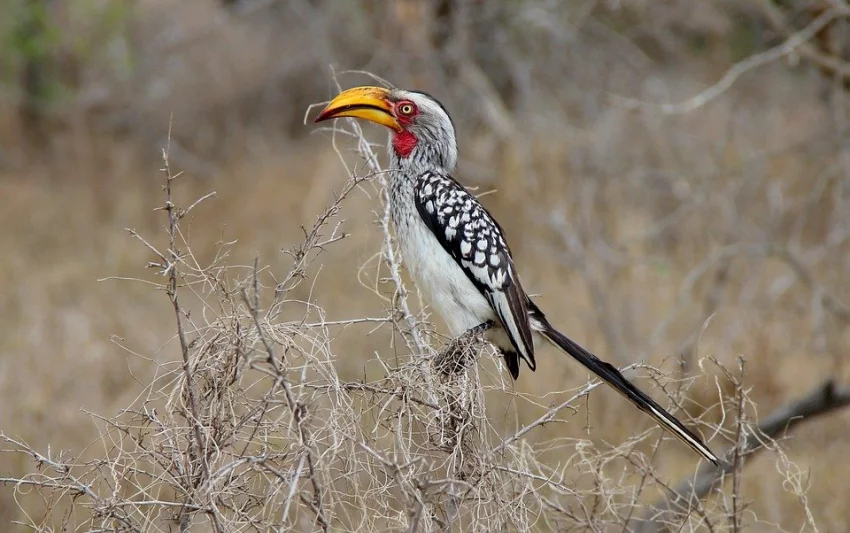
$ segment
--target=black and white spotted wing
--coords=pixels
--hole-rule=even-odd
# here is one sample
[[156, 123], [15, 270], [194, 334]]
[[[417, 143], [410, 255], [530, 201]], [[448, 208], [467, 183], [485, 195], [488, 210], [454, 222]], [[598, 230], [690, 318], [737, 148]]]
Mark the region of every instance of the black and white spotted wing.
[[[485, 297], [500, 319], [516, 351], [525, 359], [533, 371], [535, 367], [532, 336], [526, 303], [527, 297], [519, 283], [509, 248], [504, 238], [502, 229], [476, 198], [450, 176], [427, 171], [418, 178], [414, 186], [414, 199], [418, 213], [443, 247], [461, 267], [466, 275]], [[514, 364], [511, 372], [518, 375], [518, 365]]]

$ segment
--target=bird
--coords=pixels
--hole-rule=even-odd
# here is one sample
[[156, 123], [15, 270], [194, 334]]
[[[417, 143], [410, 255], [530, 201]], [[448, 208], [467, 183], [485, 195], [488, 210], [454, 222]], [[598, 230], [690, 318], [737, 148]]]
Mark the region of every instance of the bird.
[[345, 117], [365, 120], [390, 129], [388, 180], [390, 212], [404, 265], [427, 302], [444, 320], [452, 335], [457, 337], [471, 331], [483, 331], [484, 338], [500, 352], [513, 379], [518, 379], [521, 359], [532, 371], [536, 370], [535, 347], [546, 341], [576, 360], [701, 456], [715, 465], [719, 464], [717, 457], [699, 437], [626, 378], [617, 368], [601, 359], [555, 328], [523, 288], [503, 229], [478, 199], [452, 176], [459, 157], [454, 123], [444, 105], [427, 92], [406, 89], [363, 86], [344, 90], [331, 100], [315, 119], [315, 123]]

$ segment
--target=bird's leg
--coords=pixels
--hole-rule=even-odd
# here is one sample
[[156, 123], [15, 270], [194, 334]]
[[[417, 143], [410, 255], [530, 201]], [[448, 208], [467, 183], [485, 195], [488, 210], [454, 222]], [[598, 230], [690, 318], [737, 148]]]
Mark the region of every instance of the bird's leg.
[[494, 327], [494, 321], [489, 320], [485, 322], [469, 329], [451, 341], [447, 347], [440, 353], [436, 357], [434, 361], [435, 368], [442, 374], [446, 375], [459, 373], [466, 365], [470, 357], [472, 348], [480, 339], [481, 334]]

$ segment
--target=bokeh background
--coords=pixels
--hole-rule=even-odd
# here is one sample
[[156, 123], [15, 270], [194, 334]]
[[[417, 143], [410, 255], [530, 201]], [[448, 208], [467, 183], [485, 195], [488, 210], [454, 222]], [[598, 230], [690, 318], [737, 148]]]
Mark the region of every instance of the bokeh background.
[[[482, 200], [506, 229], [526, 287], [561, 328], [619, 366], [642, 360], [677, 376], [699, 375], [688, 391], [687, 412], [719, 423], [723, 413], [706, 411], [730, 385], [722, 373], [702, 363], [708, 355], [737, 373], [739, 356], [746, 361], [744, 380], [759, 415], [765, 415], [829, 377], [849, 383], [850, 303], [850, 157], [848, 150], [848, 95], [841, 77], [849, 36], [840, 17], [808, 40], [804, 48], [745, 72], [726, 89], [693, 109], [664, 108], [699, 94], [738, 62], [775, 46], [838, 3], [825, 0], [578, 0], [574, 1], [322, 0], [3, 0], [0, 11], [0, 430], [36, 446], [86, 453], [98, 434], [89, 412], [110, 416], [133, 401], [152, 372], [151, 360], [175, 358], [173, 315], [163, 294], [142, 283], [114, 278], [149, 278], [149, 252], [124, 231], [132, 227], [156, 240], [166, 238], [160, 214], [162, 151], [171, 128], [170, 164], [182, 173], [180, 194], [185, 201], [215, 190], [218, 197], [192, 215], [191, 238], [195, 253], [214, 254], [215, 243], [233, 241], [232, 261], [249, 265], [256, 254], [274, 270], [290, 264], [281, 250], [295, 245], [347, 178], [328, 135], [304, 120], [309, 105], [331, 98], [337, 87], [375, 82], [362, 72], [372, 72], [395, 85], [429, 91], [451, 110], [460, 140], [459, 180], [487, 196]], [[356, 190], [345, 202], [342, 215], [352, 236], [325, 254], [317, 282], [304, 285], [303, 296], [321, 302], [331, 320], [371, 315], [385, 304], [360, 282], [358, 269], [381, 247], [370, 195]], [[840, 412], [810, 423], [781, 443], [808, 481], [807, 502], [821, 531], [845, 530], [850, 415]], [[741, 493], [759, 520], [754, 530], [809, 528], [796, 496], [784, 491], [773, 454], [764, 453], [745, 466]], [[618, 397], [599, 389], [587, 413], [550, 431], [615, 444], [649, 425]], [[575, 365], [546, 350], [537, 373], [523, 372], [516, 389], [538, 392], [580, 386], [588, 376]], [[346, 356], [335, 362], [340, 375], [356, 380], [387, 335], [356, 329], [344, 332]], [[682, 446], [665, 444], [660, 467], [673, 478], [693, 470], [694, 458]], [[0, 490], [0, 530], [22, 516], [10, 488]], [[0, 477], [32, 470], [27, 457], [0, 453]], [[367, 127], [368, 137], [383, 143], [385, 132]], [[711, 445], [721, 451], [730, 445], [718, 437]]]

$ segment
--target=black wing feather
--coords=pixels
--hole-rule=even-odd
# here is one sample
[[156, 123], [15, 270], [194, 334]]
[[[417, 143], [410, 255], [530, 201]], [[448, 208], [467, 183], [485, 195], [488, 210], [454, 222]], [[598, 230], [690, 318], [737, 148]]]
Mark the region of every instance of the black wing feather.
[[[535, 366], [532, 336], [526, 303], [527, 299], [516, 274], [510, 250], [504, 238], [503, 230], [476, 198], [450, 176], [427, 171], [418, 178], [414, 186], [414, 202], [420, 216], [446, 252], [450, 254], [461, 267], [468, 278], [486, 298], [498, 316], [513, 345], [533, 370]], [[518, 364], [516, 369], [511, 369], [512, 375], [518, 375]]]

